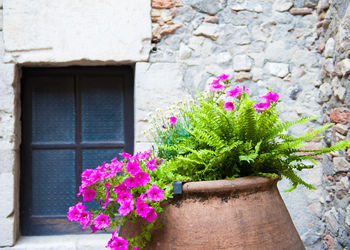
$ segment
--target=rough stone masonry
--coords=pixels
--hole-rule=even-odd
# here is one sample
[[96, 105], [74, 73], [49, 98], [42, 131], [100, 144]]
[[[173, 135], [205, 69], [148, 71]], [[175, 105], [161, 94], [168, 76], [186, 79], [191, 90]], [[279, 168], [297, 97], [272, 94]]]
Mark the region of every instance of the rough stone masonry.
[[[236, 82], [248, 87], [255, 96], [262, 95], [269, 86], [280, 94], [282, 102], [281, 115], [284, 120], [296, 119], [301, 116], [321, 116], [315, 123], [293, 129], [289, 133], [300, 134], [326, 122], [336, 123], [333, 129], [325, 134], [325, 139], [312, 141], [307, 147], [315, 148], [348, 138], [350, 112], [349, 108], [350, 100], [349, 76], [350, 70], [350, 9], [348, 1], [308, 0], [253, 1], [243, 0], [184, 0], [180, 1], [164, 0], [152, 0], [152, 51], [149, 61], [142, 66], [148, 70], [142, 74], [158, 77], [153, 79], [153, 83], [167, 79], [165, 75], [172, 72], [178, 76], [166, 84], [187, 94], [195, 95], [197, 89], [204, 89], [213, 78], [222, 73], [231, 74]], [[317, 187], [317, 191], [310, 191], [300, 188], [290, 193], [282, 194], [296, 226], [307, 249], [341, 249], [350, 246], [349, 231], [350, 227], [349, 184], [350, 151], [325, 156], [318, 166], [301, 174], [303, 177]], [[138, 124], [139, 142], [147, 142], [141, 133], [147, 123], [140, 119]], [[279, 184], [281, 191], [288, 186], [283, 181]], [[143, 110], [143, 114], [151, 110]]]
[[[23, 65], [42, 66], [83, 65], [106, 65], [135, 64], [135, 144], [137, 151], [146, 147], [151, 143], [141, 132], [149, 126], [145, 115], [157, 108], [165, 108], [187, 94], [194, 96], [197, 88], [202, 91], [215, 76], [223, 73], [230, 74], [236, 82], [249, 88], [255, 97], [265, 93], [268, 87], [279, 93], [282, 101], [281, 112], [282, 119], [291, 120], [303, 116], [321, 116], [316, 122], [288, 131], [293, 134], [298, 134], [330, 121], [336, 124], [333, 129], [325, 134], [325, 140], [311, 141], [307, 147], [317, 148], [349, 137], [350, 97], [349, 79], [350, 75], [350, 9], [348, 0], [137, 0], [130, 1], [98, 0], [81, 1], [57, 0], [46, 1], [8, 0], [0, 1], [0, 32], [2, 36], [0, 43], [0, 192], [0, 246], [10, 246], [16, 244], [15, 249], [48, 249], [99, 249], [97, 245], [88, 244], [84, 237], [52, 237], [44, 239], [22, 238], [16, 243], [19, 233], [19, 147], [21, 142], [20, 127], [20, 70]], [[291, 193], [282, 194], [297, 229], [307, 249], [349, 249], [350, 244], [349, 169], [350, 151], [327, 155], [318, 166], [302, 173], [303, 178], [318, 188], [314, 191], [308, 191], [301, 187]], [[282, 191], [288, 183], [282, 181], [279, 186]]]

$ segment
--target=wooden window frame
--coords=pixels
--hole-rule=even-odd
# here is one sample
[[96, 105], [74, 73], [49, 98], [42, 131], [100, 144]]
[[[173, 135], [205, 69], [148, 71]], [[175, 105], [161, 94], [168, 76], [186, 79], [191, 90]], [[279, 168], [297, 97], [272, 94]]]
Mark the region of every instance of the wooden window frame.
[[[32, 208], [32, 187], [31, 183], [32, 179], [32, 149], [74, 149], [76, 154], [75, 163], [75, 185], [77, 194], [80, 183], [80, 175], [82, 171], [82, 149], [116, 149], [121, 148], [126, 152], [133, 153], [134, 145], [134, 98], [133, 69], [129, 66], [79, 67], [74, 65], [74, 67], [56, 68], [34, 68], [28, 67], [22, 69], [21, 89], [22, 105], [22, 136], [21, 153], [20, 206], [21, 235], [51, 235], [89, 232], [89, 230], [82, 232], [81, 227], [78, 223], [68, 222], [65, 216], [33, 216], [31, 212]], [[58, 75], [61, 76], [65, 75], [74, 76], [75, 114], [75, 144], [62, 144], [56, 145], [53, 143], [32, 143], [32, 90], [26, 80], [32, 76], [47, 76], [54, 77]], [[107, 142], [85, 143], [81, 142], [82, 137], [81, 114], [81, 93], [79, 89], [79, 76], [94, 76], [99, 75], [104, 76], [117, 76], [122, 79], [123, 93], [124, 141], [119, 141], [111, 143]], [[81, 200], [80, 196], [76, 201], [77, 202]]]

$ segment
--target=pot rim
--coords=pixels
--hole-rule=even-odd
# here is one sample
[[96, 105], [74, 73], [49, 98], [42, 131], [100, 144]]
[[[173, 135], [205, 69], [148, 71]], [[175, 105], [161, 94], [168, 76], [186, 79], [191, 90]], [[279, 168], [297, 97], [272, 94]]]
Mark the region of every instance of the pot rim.
[[249, 176], [245, 177], [241, 177], [231, 180], [218, 180], [210, 181], [188, 182], [183, 184], [182, 189], [182, 193], [207, 193], [238, 192], [261, 191], [265, 190], [270, 189], [275, 185], [277, 189], [277, 183], [279, 179], [275, 178], [255, 176]]

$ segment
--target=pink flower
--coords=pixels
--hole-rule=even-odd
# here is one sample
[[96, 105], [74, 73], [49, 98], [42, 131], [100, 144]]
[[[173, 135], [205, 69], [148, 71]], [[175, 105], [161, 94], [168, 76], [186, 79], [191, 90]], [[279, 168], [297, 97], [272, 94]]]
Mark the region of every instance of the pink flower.
[[224, 110], [233, 111], [234, 109], [234, 104], [231, 102], [227, 102], [223, 104], [223, 108]]
[[243, 92], [249, 93], [248, 92], [249, 90], [245, 88], [246, 87], [240, 88], [238, 85], [237, 87], [231, 90], [227, 91], [226, 96], [227, 97], [234, 97], [234, 98], [239, 96], [243, 94]]
[[129, 192], [130, 188], [126, 186], [126, 184], [124, 183], [123, 183], [119, 184], [120, 185], [114, 187], [113, 192], [118, 194], [124, 192]]
[[265, 95], [258, 98], [263, 98], [267, 101], [266, 102], [270, 103], [271, 102], [277, 102], [279, 98], [279, 95], [277, 93], [271, 92], [269, 92]]
[[67, 219], [70, 221], [79, 221], [79, 220], [81, 216], [82, 212], [84, 212], [86, 206], [84, 204], [83, 206], [81, 202], [79, 202], [74, 206], [70, 207], [68, 212], [67, 213]]
[[95, 228], [99, 230], [99, 229], [106, 228], [110, 226], [109, 223], [109, 219], [110, 217], [102, 213], [96, 217], [93, 221], [93, 226], [94, 224]]
[[130, 212], [134, 210], [134, 200], [132, 200], [127, 202], [126, 202], [122, 204], [121, 205], [119, 209], [118, 210], [118, 211], [121, 216], [125, 216], [130, 213]]
[[136, 205], [136, 210], [137, 214], [143, 218], [146, 218], [148, 213], [150, 212], [150, 206], [146, 203], [140, 200], [137, 200]]
[[211, 88], [212, 91], [218, 91], [222, 90], [226, 88], [226, 86], [219, 84], [214, 84], [216, 85], [212, 85]]
[[91, 223], [92, 213], [91, 213], [87, 211], [83, 211], [81, 214], [80, 218], [79, 219], [79, 223], [83, 226], [82, 229], [83, 230]]
[[118, 154], [121, 155], [124, 159], [129, 160], [133, 159], [132, 158], [132, 155], [129, 154], [125, 152], [121, 153]]
[[111, 249], [112, 250], [127, 250], [128, 248], [128, 244], [129, 244], [127, 240], [126, 240], [121, 237], [116, 236], [111, 238], [106, 247], [110, 247]]
[[90, 227], [92, 231], [92, 233], [94, 233], [99, 230], [95, 227], [96, 226], [92, 224]]
[[155, 160], [154, 159], [146, 162], [146, 166], [149, 170], [153, 171], [153, 170], [157, 169], [157, 164]]
[[269, 108], [270, 104], [267, 102], [265, 103], [259, 103], [253, 106], [253, 108], [257, 109], [256, 110], [256, 112], [260, 113], [261, 111]]
[[156, 217], [157, 219], [157, 215], [154, 208], [152, 207], [150, 207], [150, 211], [148, 213], [146, 217], [146, 219], [149, 223], [152, 222]]
[[102, 209], [106, 209], [106, 208], [110, 201], [109, 198], [110, 194], [109, 191], [110, 183], [106, 182], [108, 183], [105, 183], [106, 194], [105, 203], [103, 207], [102, 208]]
[[220, 83], [220, 79], [216, 79], [214, 80], [210, 83], [208, 84], [211, 85], [216, 85]]
[[140, 248], [138, 247], [134, 247], [133, 250], [140, 250]]
[[230, 75], [223, 74], [219, 76], [218, 79], [219, 80], [223, 81], [227, 80], [230, 76]]
[[146, 186], [148, 182], [149, 184], [150, 178], [150, 177], [148, 173], [140, 171], [140, 172], [137, 173], [134, 178], [135, 178], [135, 180], [138, 184], [140, 186]]
[[170, 117], [169, 120], [170, 125], [173, 126], [177, 121], [177, 117]]
[[129, 202], [134, 199], [133, 198], [133, 197], [132, 193], [128, 192], [123, 192], [118, 194], [117, 202], [121, 204], [121, 205], [125, 203]]
[[149, 201], [162, 201], [160, 200], [164, 199], [164, 190], [160, 190], [154, 183], [146, 192], [146, 194], [148, 198]]
[[126, 170], [132, 175], [136, 175], [140, 170], [141, 172], [141, 167], [140, 169], [138, 161], [131, 161], [127, 162], [126, 166]]
[[124, 182], [128, 188], [136, 188], [140, 185], [139, 184], [136, 180], [135, 177], [128, 177]]
[[89, 190], [83, 190], [82, 194], [83, 198], [84, 203], [85, 202], [89, 202], [92, 201], [95, 196], [96, 196], [96, 192], [92, 189], [87, 189]]

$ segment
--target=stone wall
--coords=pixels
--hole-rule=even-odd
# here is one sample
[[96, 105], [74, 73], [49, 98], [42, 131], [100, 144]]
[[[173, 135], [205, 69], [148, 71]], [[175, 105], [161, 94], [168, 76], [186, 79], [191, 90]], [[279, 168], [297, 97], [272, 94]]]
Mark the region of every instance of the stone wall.
[[[20, 106], [20, 68], [24, 65], [45, 66], [82, 65], [114, 65], [126, 63], [135, 64], [135, 142], [136, 150], [147, 148], [152, 142], [142, 133], [148, 126], [146, 115], [158, 108], [164, 108], [189, 94], [195, 97], [197, 89], [202, 90], [218, 75], [223, 73], [230, 74], [236, 82], [249, 88], [253, 96], [263, 95], [269, 86], [281, 95], [281, 119], [290, 120], [303, 116], [323, 116], [315, 122], [289, 131], [293, 134], [299, 134], [329, 121], [337, 123], [334, 129], [326, 133], [325, 141], [313, 141], [307, 146], [316, 148], [348, 137], [350, 111], [349, 62], [350, 13], [348, 0], [204, 0], [136, 0], [127, 2], [111, 0], [89, 0], [77, 3], [67, 0], [40, 0], [36, 1], [16, 0], [4, 0], [4, 9], [0, 0], [0, 17], [4, 16], [4, 21], [0, 18], [0, 78], [0, 198], [0, 246], [9, 246], [14, 244], [19, 235], [19, 184]], [[347, 233], [350, 228], [349, 183], [348, 176], [350, 152], [330, 155], [324, 158], [322, 164], [301, 174], [304, 179], [318, 188], [313, 192], [301, 187], [290, 193], [282, 194], [297, 229], [307, 249], [340, 249], [350, 245]], [[38, 249], [36, 243], [41, 241], [22, 237], [17, 246], [21, 249]], [[288, 187], [287, 181], [281, 181], [278, 187], [282, 190]], [[74, 238], [72, 248], [79, 243]], [[59, 242], [67, 243], [62, 235]]]
[[[322, 67], [321, 76], [322, 99], [321, 102], [324, 115], [323, 122], [332, 122], [336, 124], [333, 128], [327, 135], [325, 139], [325, 144], [330, 145], [337, 141], [350, 138], [349, 129], [350, 99], [350, 2], [345, 0], [333, 1], [326, 1], [322, 0], [318, 6], [317, 10], [319, 17], [319, 21], [318, 25], [321, 36], [319, 46], [319, 50], [322, 55], [321, 63]], [[336, 249], [349, 249], [350, 243], [350, 196], [349, 192], [350, 162], [350, 149], [346, 152], [338, 152], [330, 155], [323, 160], [323, 178], [324, 195], [322, 201], [324, 209], [322, 220], [325, 224], [325, 229], [323, 237], [324, 243], [323, 247], [331, 250]]]
[[[322, 106], [333, 96], [340, 94], [345, 102], [345, 90], [340, 87], [332, 90], [331, 82], [325, 83], [322, 68], [325, 68], [322, 50], [322, 45], [324, 40], [320, 18], [326, 15], [328, 1], [306, 0], [269, 0], [265, 1], [231, 0], [202, 1], [192, 0], [173, 1], [169, 0], [152, 0], [152, 48], [149, 62], [136, 65], [136, 91], [141, 94], [153, 85], [155, 89], [166, 84], [167, 88], [175, 91], [153, 93], [157, 96], [144, 102], [136, 98], [136, 141], [138, 150], [148, 146], [150, 141], [141, 133], [148, 125], [145, 115], [155, 107], [165, 108], [181, 95], [196, 95], [196, 89], [203, 90], [212, 79], [222, 73], [231, 74], [234, 81], [249, 88], [254, 96], [262, 95], [270, 87], [281, 95], [281, 117], [285, 120], [292, 120], [302, 116], [323, 116]], [[327, 248], [325, 234], [328, 230], [325, 222], [325, 212], [329, 210], [324, 197], [324, 168], [321, 164], [311, 170], [304, 171], [300, 176], [318, 188], [314, 192], [301, 187], [291, 193], [282, 193], [283, 197], [298, 231], [307, 249], [322, 249]], [[295, 134], [300, 134], [322, 124], [324, 119], [320, 118], [316, 122], [296, 128], [288, 132]], [[315, 139], [307, 147], [320, 148], [324, 142]], [[283, 181], [278, 185], [281, 190], [288, 188], [288, 182]], [[347, 186], [343, 177], [341, 184]], [[328, 13], [329, 18], [334, 17]], [[345, 233], [344, 227], [341, 232]]]

